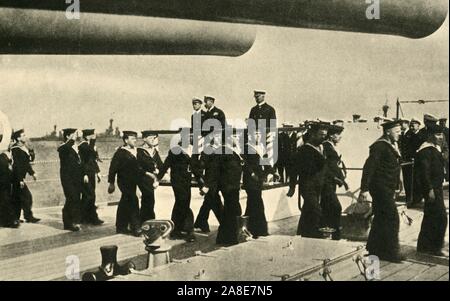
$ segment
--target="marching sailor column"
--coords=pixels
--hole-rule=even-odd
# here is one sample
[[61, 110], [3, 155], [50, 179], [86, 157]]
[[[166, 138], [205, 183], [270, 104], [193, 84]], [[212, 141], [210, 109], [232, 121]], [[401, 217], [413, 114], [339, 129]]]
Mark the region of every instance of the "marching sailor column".
[[297, 235], [304, 237], [315, 238], [322, 238], [322, 234], [319, 230], [322, 219], [322, 210], [320, 205], [324, 182], [327, 170], [327, 166], [322, 144], [325, 140], [328, 132], [329, 124], [322, 122], [315, 122], [310, 128], [308, 132], [310, 136], [308, 142], [301, 146], [294, 160], [293, 164], [296, 171], [290, 182], [290, 188], [287, 196], [292, 197], [295, 192], [295, 188], [298, 178], [298, 186], [299, 192], [305, 203], [300, 207], [301, 213], [297, 231]]
[[116, 233], [130, 234], [130, 229], [133, 236], [140, 236], [142, 232], [140, 228], [139, 209], [139, 204], [137, 194], [137, 186], [140, 178], [147, 174], [140, 166], [137, 159], [137, 152], [136, 147], [137, 137], [137, 133], [133, 131], [123, 131], [123, 141], [125, 145], [117, 149], [112, 159], [109, 170], [108, 180], [109, 184], [108, 193], [112, 194], [115, 190], [115, 185], [116, 175], [119, 188], [121, 192], [121, 196], [117, 210], [116, 221]]
[[443, 184], [445, 176], [445, 162], [439, 146], [445, 139], [443, 133], [444, 129], [439, 125], [429, 126], [428, 130], [430, 135], [426, 142], [422, 144], [417, 154], [416, 160], [418, 181], [421, 183], [422, 193], [425, 197], [424, 215], [418, 240], [417, 249], [418, 252], [428, 253], [437, 256], [449, 256], [442, 252], [448, 222], [443, 193]]
[[157, 149], [158, 145], [158, 133], [153, 131], [142, 131], [142, 137], [144, 141], [143, 147], [137, 147], [137, 158], [140, 165], [143, 170], [151, 174], [151, 177], [145, 175], [140, 177], [138, 186], [142, 193], [140, 213], [140, 219], [141, 223], [155, 218], [154, 205], [155, 207], [155, 189], [158, 185], [157, 175], [163, 164]]
[[376, 255], [382, 260], [396, 262], [400, 262], [405, 258], [400, 254], [399, 237], [399, 231], [400, 223], [399, 216], [395, 200], [395, 195], [399, 188], [400, 180], [400, 160], [401, 156], [397, 144], [401, 133], [400, 120], [388, 121], [382, 124], [383, 130], [383, 136], [373, 143], [370, 147], [370, 154], [364, 165], [361, 183], [361, 193], [357, 202], [367, 202], [370, 194], [372, 198], [372, 204], [374, 216], [366, 247], [370, 255]]
[[75, 232], [80, 230], [81, 214], [81, 197], [84, 175], [78, 151], [78, 147], [75, 142], [78, 138], [78, 134], [77, 129], [69, 128], [63, 130], [64, 143], [58, 148], [60, 163], [60, 178], [66, 200], [62, 212], [62, 217], [65, 230], [75, 231]]
[[82, 131], [83, 135], [83, 140], [78, 147], [84, 173], [87, 177], [87, 181], [84, 179], [82, 194], [82, 211], [81, 216], [82, 222], [94, 225], [100, 225], [105, 223], [98, 217], [96, 203], [96, 181], [100, 183], [101, 179], [99, 175], [100, 171], [97, 161], [98, 159], [98, 153], [95, 145], [96, 141], [95, 129], [86, 129]]
[[20, 220], [21, 211], [23, 210], [25, 221], [31, 223], [36, 223], [40, 221], [40, 219], [33, 216], [32, 207], [32, 195], [28, 187], [25, 182], [26, 175], [29, 174], [36, 181], [35, 173], [30, 164], [34, 159], [29, 149], [26, 144], [26, 137], [23, 129], [13, 133], [14, 144], [11, 148], [11, 152], [13, 159], [13, 195], [15, 208], [16, 218]]

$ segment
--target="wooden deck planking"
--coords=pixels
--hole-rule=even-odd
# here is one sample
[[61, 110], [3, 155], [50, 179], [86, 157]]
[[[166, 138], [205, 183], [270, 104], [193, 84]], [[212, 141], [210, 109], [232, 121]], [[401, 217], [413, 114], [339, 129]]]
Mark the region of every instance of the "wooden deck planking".
[[442, 276], [438, 279], [436, 280], [439, 281], [449, 281], [449, 273], [446, 273], [446, 274]]
[[414, 263], [404, 269], [398, 271], [383, 279], [383, 281], [408, 281], [415, 277], [414, 276], [422, 273], [431, 268], [431, 266], [427, 264], [415, 263]]
[[412, 281], [435, 281], [439, 279], [449, 273], [449, 267], [447, 266], [438, 265], [431, 267], [423, 272], [423, 273], [417, 275], [410, 279]]

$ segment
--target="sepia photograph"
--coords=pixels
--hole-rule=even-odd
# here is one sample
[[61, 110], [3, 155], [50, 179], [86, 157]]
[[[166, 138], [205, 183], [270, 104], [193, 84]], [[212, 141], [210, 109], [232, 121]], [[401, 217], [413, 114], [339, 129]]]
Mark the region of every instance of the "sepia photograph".
[[274, 282], [449, 281], [449, 27], [448, 0], [0, 0], [0, 281], [128, 282], [135, 281], [175, 283], [173, 296], [270, 296], [281, 292]]

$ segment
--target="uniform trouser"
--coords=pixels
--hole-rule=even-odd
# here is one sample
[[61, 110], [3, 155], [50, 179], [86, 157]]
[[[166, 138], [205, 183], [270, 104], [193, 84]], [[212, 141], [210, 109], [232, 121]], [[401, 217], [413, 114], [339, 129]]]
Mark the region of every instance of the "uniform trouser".
[[64, 226], [70, 226], [74, 224], [79, 224], [81, 221], [81, 201], [82, 185], [82, 181], [74, 181], [70, 179], [62, 179], [62, 185], [66, 201], [62, 210], [62, 217]]
[[96, 204], [95, 206], [96, 200], [96, 178], [95, 174], [88, 175], [89, 183], [83, 183], [82, 198], [82, 207], [81, 218], [83, 222], [94, 222], [98, 220], [97, 209]]
[[205, 229], [209, 229], [209, 225], [208, 223], [210, 210], [212, 210], [217, 219], [220, 225], [221, 221], [222, 223], [223, 211], [224, 209], [218, 190], [214, 189], [210, 189], [205, 196], [204, 201], [201, 207], [194, 225], [197, 228]]
[[285, 174], [286, 166], [285, 161], [283, 160], [278, 159], [278, 160], [275, 165], [276, 168], [280, 177], [280, 181], [283, 183], [285, 183], [287, 180], [287, 175]]
[[[422, 186], [420, 182], [419, 177], [414, 177], [413, 175], [413, 180], [414, 186], [412, 190], [412, 204], [419, 204], [424, 198], [424, 196], [422, 192]], [[415, 173], [415, 170], [414, 171]]]
[[238, 217], [242, 215], [241, 207], [239, 201], [239, 189], [235, 189], [237, 190], [221, 191], [224, 198], [224, 210], [222, 223], [220, 224], [216, 241], [216, 243], [221, 244], [238, 244]]
[[142, 194], [141, 198], [140, 219], [141, 223], [146, 222], [144, 221], [155, 219], [155, 214], [154, 210], [155, 202], [155, 198], [154, 189], [149, 187], [147, 186], [149, 185], [139, 185]]
[[373, 200], [373, 213], [374, 215], [366, 247], [370, 255], [375, 255], [383, 259], [391, 259], [397, 257], [399, 254], [400, 249], [399, 242], [399, 234], [400, 220], [397, 208], [394, 199], [395, 191], [388, 190], [381, 188], [369, 190]]
[[132, 231], [138, 230], [140, 226], [139, 211], [139, 202], [136, 193], [137, 186], [132, 187], [119, 187], [122, 193], [117, 210], [116, 221], [116, 229], [119, 231], [126, 231], [130, 225]]
[[15, 216], [12, 199], [11, 193], [11, 189], [0, 187], [0, 226], [12, 226], [12, 225], [17, 219]]
[[410, 204], [413, 200], [413, 166], [411, 165], [404, 165], [406, 166], [402, 166], [403, 184], [405, 190], [406, 202]]
[[322, 234], [319, 230], [322, 217], [322, 210], [320, 206], [320, 202], [321, 194], [317, 189], [309, 189], [304, 186], [301, 190], [301, 196], [303, 199], [303, 205], [301, 209], [301, 213], [300, 217], [297, 231], [297, 235], [304, 237], [313, 238], [322, 238]]
[[15, 215], [16, 219], [20, 219], [22, 209], [23, 211], [25, 220], [29, 220], [33, 218], [32, 207], [32, 195], [29, 189], [26, 184], [25, 184], [23, 188], [20, 187], [20, 183], [14, 183], [13, 186], [13, 200]]
[[428, 196], [425, 198], [424, 215], [418, 240], [417, 249], [420, 251], [433, 251], [431, 252], [440, 251], [443, 247], [448, 221], [445, 204], [444, 205], [443, 188], [434, 189], [435, 197], [435, 201], [430, 201]]
[[322, 194], [320, 205], [321, 205], [322, 214], [322, 218], [321, 227], [327, 227], [335, 229], [335, 232], [333, 232], [332, 237], [333, 240], [339, 240], [341, 236], [341, 232], [340, 229], [341, 225], [341, 221], [342, 207], [336, 194], [336, 187], [330, 187], [325, 188]]
[[246, 189], [247, 197], [247, 205], [245, 213], [245, 216], [248, 216], [248, 229], [252, 235], [257, 236], [268, 236], [268, 227], [266, 218], [264, 205], [262, 197], [262, 189]]
[[185, 232], [192, 233], [194, 230], [194, 224], [193, 226], [194, 216], [192, 210], [190, 209], [191, 195], [191, 190], [190, 185], [185, 187], [172, 187], [174, 193], [175, 199], [175, 203], [172, 212], [171, 220], [174, 222], [174, 232]]

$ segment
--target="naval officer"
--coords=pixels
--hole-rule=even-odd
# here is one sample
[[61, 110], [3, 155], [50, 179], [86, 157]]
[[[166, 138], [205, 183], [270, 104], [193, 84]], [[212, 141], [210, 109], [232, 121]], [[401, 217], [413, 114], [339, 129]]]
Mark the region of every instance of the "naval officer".
[[[226, 123], [226, 118], [225, 114], [222, 110], [215, 106], [215, 97], [208, 95], [204, 96], [204, 105], [206, 110], [204, 114], [204, 120], [202, 121], [203, 135], [209, 134], [215, 131], [221, 131], [225, 129]], [[211, 127], [215, 119], [219, 123], [214, 123], [216, 128], [212, 129]]]

